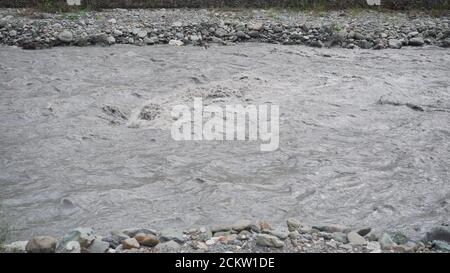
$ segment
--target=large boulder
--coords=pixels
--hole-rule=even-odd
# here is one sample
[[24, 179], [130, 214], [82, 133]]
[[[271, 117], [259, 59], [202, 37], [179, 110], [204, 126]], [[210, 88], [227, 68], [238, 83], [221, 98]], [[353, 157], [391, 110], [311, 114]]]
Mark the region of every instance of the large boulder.
[[425, 242], [439, 241], [443, 241], [449, 243], [450, 243], [450, 226], [438, 226], [436, 227], [435, 227], [428, 232], [426, 234], [423, 240]]
[[36, 236], [27, 243], [26, 248], [26, 252], [29, 253], [54, 253], [58, 242], [56, 238], [49, 236]]

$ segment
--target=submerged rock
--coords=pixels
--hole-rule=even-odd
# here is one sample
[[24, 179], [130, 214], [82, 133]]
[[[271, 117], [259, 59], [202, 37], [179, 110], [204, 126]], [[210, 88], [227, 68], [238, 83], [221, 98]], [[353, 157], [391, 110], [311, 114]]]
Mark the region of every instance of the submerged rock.
[[423, 240], [423, 241], [427, 242], [438, 241], [443, 241], [449, 243], [450, 243], [450, 226], [437, 226], [439, 227], [435, 227], [428, 232], [426, 234]]

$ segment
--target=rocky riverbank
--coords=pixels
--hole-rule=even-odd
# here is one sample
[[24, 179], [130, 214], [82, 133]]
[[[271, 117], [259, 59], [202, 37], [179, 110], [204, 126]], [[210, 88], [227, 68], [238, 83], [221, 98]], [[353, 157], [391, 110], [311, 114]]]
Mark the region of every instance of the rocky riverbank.
[[189, 44], [206, 46], [212, 43], [230, 45], [239, 42], [257, 42], [305, 45], [315, 47], [333, 47], [373, 49], [393, 48], [398, 49], [404, 46], [415, 46], [434, 45], [444, 47], [450, 47], [449, 15], [432, 16], [424, 13], [387, 12], [367, 11], [345, 11], [315, 12], [272, 10], [246, 10], [236, 11], [193, 9], [176, 9], [132, 10], [116, 9], [112, 10], [54, 14], [44, 13], [26, 9], [0, 9], [0, 44], [17, 46], [27, 49], [39, 49], [57, 46], [77, 46], [122, 44], [149, 45], [160, 44], [183, 45]]
[[184, 231], [170, 229], [158, 231], [147, 228], [135, 228], [113, 231], [105, 236], [96, 235], [92, 228], [76, 228], [60, 239], [49, 236], [36, 236], [27, 241], [13, 242], [2, 247], [2, 252], [39, 253], [147, 253], [216, 252], [250, 253], [271, 252], [322, 252], [345, 253], [357, 252], [372, 253], [450, 252], [450, 226], [438, 226], [429, 231], [421, 241], [416, 242], [412, 241], [400, 231], [387, 232], [377, 235], [370, 227], [354, 229], [340, 225], [311, 226], [305, 225], [296, 219], [288, 219], [285, 225], [278, 227], [272, 227], [268, 222], [254, 222], [247, 220], [241, 220], [231, 225], [222, 225], [189, 229]]

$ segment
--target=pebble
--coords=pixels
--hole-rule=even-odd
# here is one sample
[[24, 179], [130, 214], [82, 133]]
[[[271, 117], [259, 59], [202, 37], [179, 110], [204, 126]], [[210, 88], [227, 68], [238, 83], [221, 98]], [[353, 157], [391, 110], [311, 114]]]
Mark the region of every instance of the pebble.
[[157, 236], [150, 234], [140, 233], [134, 236], [134, 237], [140, 245], [149, 247], [153, 247], [160, 243], [160, 242]]

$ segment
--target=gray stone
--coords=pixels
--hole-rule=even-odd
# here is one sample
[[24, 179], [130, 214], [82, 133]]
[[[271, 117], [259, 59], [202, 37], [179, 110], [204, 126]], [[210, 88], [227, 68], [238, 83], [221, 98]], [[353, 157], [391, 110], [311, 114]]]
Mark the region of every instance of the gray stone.
[[171, 253], [176, 252], [180, 249], [181, 245], [174, 241], [169, 241], [167, 242], [162, 243], [158, 244], [155, 248], [155, 251], [162, 253]]
[[227, 236], [231, 234], [231, 231], [220, 231], [215, 233], [214, 233], [213, 237], [216, 237]]
[[401, 41], [397, 39], [389, 39], [388, 44], [389, 48], [394, 49], [401, 49], [402, 47], [402, 41]]
[[360, 34], [362, 33], [357, 32], [355, 33], [353, 38], [356, 40], [363, 40], [365, 39], [364, 35]]
[[215, 233], [225, 231], [231, 231], [232, 227], [227, 225], [216, 225], [218, 226], [213, 226], [211, 229], [212, 232]]
[[397, 231], [396, 232], [390, 233], [391, 238], [393, 241], [395, 243], [399, 245], [405, 244], [409, 241], [408, 237], [401, 232]]
[[28, 242], [25, 248], [27, 253], [54, 253], [56, 249], [57, 243], [58, 243], [56, 238], [49, 236], [36, 236]]
[[347, 227], [342, 225], [326, 225], [322, 226], [313, 226], [312, 228], [317, 230], [330, 233], [339, 232], [347, 233], [351, 230]]
[[182, 46], [184, 45], [183, 41], [177, 40], [173, 40], [175, 39], [171, 40], [170, 40], [168, 44], [171, 45], [178, 46]]
[[63, 246], [58, 246], [57, 251], [59, 253], [81, 253], [81, 247], [79, 242], [75, 241], [70, 241], [64, 244], [66, 245]]
[[338, 242], [345, 244], [349, 243], [348, 242], [347, 235], [345, 233], [341, 232], [334, 232], [336, 233], [332, 233], [332, 239], [333, 239]]
[[17, 32], [16, 30], [12, 30], [9, 32], [9, 36], [12, 37], [16, 37], [18, 33]]
[[450, 244], [446, 242], [437, 240], [435, 241], [433, 241], [432, 246], [433, 244], [433, 249], [440, 251], [446, 252], [450, 252]]
[[160, 237], [161, 242], [174, 241], [178, 243], [182, 243], [186, 240], [182, 232], [178, 230], [172, 229], [166, 229], [162, 231]]
[[221, 38], [227, 35], [228, 33], [225, 29], [221, 28], [218, 28], [215, 32], [215, 34], [216, 36]]
[[419, 37], [414, 37], [416, 38], [411, 38], [409, 41], [409, 45], [414, 46], [420, 46], [424, 45], [425, 42], [424, 42], [423, 38]]
[[84, 248], [88, 248], [89, 246], [95, 238], [94, 232], [93, 229], [89, 228], [77, 228], [65, 235], [60, 244], [63, 248], [66, 244], [66, 243], [71, 241], [75, 241], [79, 242], [81, 247]]
[[437, 226], [439, 227], [435, 227], [428, 232], [426, 234], [423, 240], [424, 242], [439, 241], [443, 241], [449, 243], [450, 243], [450, 226]]
[[373, 242], [368, 242], [366, 248], [372, 253], [380, 253], [382, 252], [380, 243], [375, 241], [371, 241]]
[[87, 249], [88, 252], [91, 253], [106, 253], [110, 246], [111, 245], [107, 242], [101, 240], [101, 238], [96, 238]]
[[239, 38], [246, 39], [250, 37], [242, 31], [237, 31], [236, 34], [237, 37]]
[[116, 43], [116, 42], [115, 38], [113, 36], [109, 36], [107, 40], [108, 44], [111, 44], [109, 45], [114, 44]]
[[121, 244], [123, 240], [130, 238], [129, 236], [125, 234], [120, 231], [112, 231], [110, 235], [103, 238], [101, 239], [104, 241], [108, 243], [109, 243], [110, 247], [115, 248], [116, 248]]
[[70, 43], [73, 39], [73, 35], [70, 31], [66, 30], [65, 30], [60, 33], [59, 32], [58, 39], [61, 41], [66, 43]]
[[353, 231], [347, 234], [347, 238], [350, 244], [354, 246], [362, 246], [367, 244], [367, 241], [360, 235], [355, 231]]
[[389, 234], [385, 233], [384, 233], [379, 240], [380, 245], [383, 250], [388, 250], [392, 249], [392, 248], [395, 244], [393, 240], [392, 239]]
[[123, 32], [119, 30], [115, 29], [114, 28], [113, 33], [114, 35], [118, 36], [122, 36], [123, 34]]
[[146, 30], [142, 30], [138, 31], [137, 35], [138, 37], [144, 39], [142, 38], [147, 37], [147, 33], [148, 34]]
[[284, 240], [288, 238], [289, 234], [290, 233], [286, 230], [281, 229], [277, 228], [277, 229], [270, 230], [266, 230], [265, 233], [275, 236], [282, 240]]
[[9, 253], [25, 253], [26, 251], [26, 246], [28, 243], [28, 241], [17, 241], [6, 245], [4, 245], [0, 248], [2, 248], [4, 252]]
[[302, 34], [297, 32], [293, 32], [292, 34], [291, 32], [290, 38], [293, 39], [300, 39], [304, 36]]
[[153, 44], [158, 43], [159, 39], [158, 37], [145, 37], [144, 39], [144, 43], [147, 44]]
[[363, 49], [369, 49], [373, 47], [374, 45], [374, 43], [366, 40], [361, 40], [360, 42], [359, 40], [358, 46]]
[[301, 235], [300, 234], [298, 231], [299, 230], [297, 230], [289, 232], [289, 238], [294, 239], [294, 240], [300, 238]]
[[247, 25], [248, 29], [250, 30], [259, 31], [263, 29], [263, 24], [261, 23], [251, 23]]
[[287, 224], [288, 230], [292, 232], [292, 231], [296, 231], [301, 227], [301, 223], [297, 219], [291, 218], [287, 220]]
[[125, 229], [121, 231], [121, 233], [126, 235], [130, 237], [134, 237], [138, 234], [141, 233], [145, 234], [149, 234], [157, 236], [158, 235], [157, 231], [153, 230], [154, 229], [142, 228], [128, 228], [130, 229]]
[[277, 237], [272, 235], [266, 234], [258, 234], [256, 237], [256, 244], [260, 246], [271, 247], [280, 248], [284, 247], [284, 243]]
[[232, 225], [232, 229], [239, 232], [239, 231], [246, 230], [251, 230], [259, 233], [260, 232], [260, 228], [250, 220], [243, 219], [238, 221]]
[[93, 44], [98, 44], [109, 45], [109, 35], [108, 35], [105, 33], [97, 33], [90, 36], [89, 39]]

